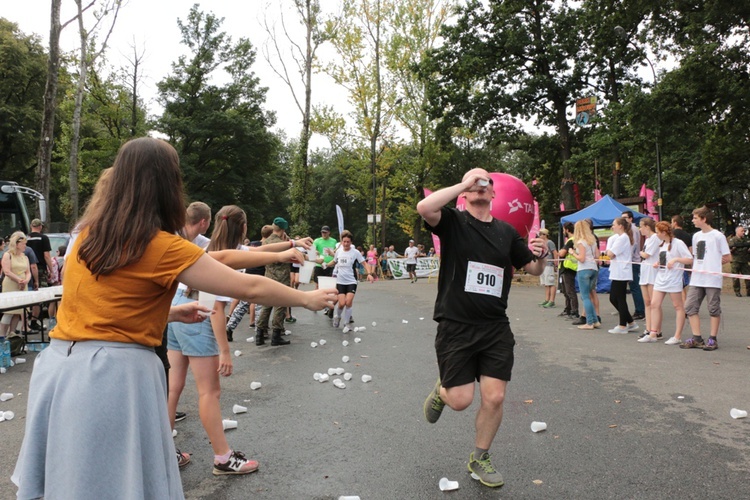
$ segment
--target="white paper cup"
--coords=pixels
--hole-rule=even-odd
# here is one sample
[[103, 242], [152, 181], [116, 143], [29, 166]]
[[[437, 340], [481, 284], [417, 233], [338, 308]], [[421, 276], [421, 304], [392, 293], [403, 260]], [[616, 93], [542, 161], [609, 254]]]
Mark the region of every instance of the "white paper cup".
[[321, 374], [318, 380], [321, 383], [327, 382], [329, 379], [329, 375], [325, 373]]
[[13, 393], [3, 393], [1, 394], [0, 395], [0, 401], [4, 401], [3, 402], [11, 399], [15, 396], [14, 395]]
[[240, 357], [242, 355], [242, 351], [238, 350], [235, 350], [234, 353], [235, 357]]
[[237, 404], [236, 403], [233, 407], [233, 413], [236, 414], [243, 413], [247, 412], [247, 407], [242, 406]]
[[373, 378], [369, 375], [365, 375], [367, 374], [363, 375], [362, 375], [361, 379], [363, 383], [367, 383], [371, 381], [372, 379]]
[[307, 250], [306, 256], [308, 261], [312, 262], [315, 266], [315, 260], [316, 262], [318, 258], [318, 254], [316, 249], [314, 248], [310, 248], [312, 249]]
[[259, 389], [262, 385], [260, 382], [254, 381], [250, 383], [250, 386], [251, 390], [255, 390]]
[[310, 344], [312, 348], [316, 348], [318, 345], [319, 344], [315, 342], [311, 342], [311, 344]]
[[350, 359], [349, 356], [343, 356], [342, 358], [342, 362], [347, 363], [348, 363]]
[[344, 380], [349, 381], [353, 378], [353, 375], [351, 373], [347, 372], [342, 376], [344, 376]]
[[299, 269], [299, 282], [306, 284], [310, 283], [314, 269], [317, 265], [313, 262], [309, 261], [305, 261], [303, 265]]
[[319, 345], [325, 345], [327, 341], [325, 339], [321, 339], [319, 342]]
[[198, 295], [198, 299], [199, 305], [203, 306], [209, 309], [209, 310], [213, 310], [216, 299], [216, 295], [201, 291], [199, 291]]
[[441, 491], [451, 491], [456, 490], [460, 487], [457, 481], [451, 481], [444, 477], [440, 479], [439, 483], [439, 487]]
[[730, 416], [734, 419], [738, 419], [745, 418], [748, 416], [748, 412], [740, 409], [732, 408], [730, 411]]
[[237, 421], [235, 420], [224, 419], [222, 422], [223, 426], [223, 430], [225, 430], [236, 429], [238, 425]]
[[336, 278], [323, 276], [318, 276], [318, 284], [320, 289], [336, 289]]
[[547, 424], [544, 422], [533, 421], [531, 424], [531, 430], [536, 433], [544, 431], [547, 429]]

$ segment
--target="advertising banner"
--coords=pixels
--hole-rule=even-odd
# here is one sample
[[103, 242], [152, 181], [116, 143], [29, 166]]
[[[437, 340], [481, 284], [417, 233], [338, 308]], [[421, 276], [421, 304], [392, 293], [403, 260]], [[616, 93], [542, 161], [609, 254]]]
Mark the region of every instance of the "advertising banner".
[[[424, 258], [417, 258], [417, 263], [416, 274], [418, 278], [434, 276], [432, 277], [437, 277], [439, 273], [439, 259], [436, 257], [426, 257]], [[408, 279], [409, 277], [406, 266], [406, 259], [400, 258], [402, 259], [388, 259], [388, 265], [394, 279]]]

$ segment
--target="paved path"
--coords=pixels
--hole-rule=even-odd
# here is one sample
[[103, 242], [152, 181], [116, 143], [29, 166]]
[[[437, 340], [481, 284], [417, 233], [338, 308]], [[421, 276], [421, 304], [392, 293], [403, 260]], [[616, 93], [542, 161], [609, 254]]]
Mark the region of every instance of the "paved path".
[[[223, 381], [222, 405], [228, 418], [235, 402], [249, 407], [248, 413], [237, 415], [238, 429], [226, 432], [232, 445], [262, 462], [260, 471], [247, 477], [212, 477], [211, 450], [198, 419], [194, 386], [189, 382], [180, 407], [190, 417], [177, 425], [177, 446], [193, 453], [193, 462], [181, 474], [188, 499], [335, 499], [342, 495], [359, 495], [362, 499], [517, 498], [540, 499], [690, 499], [750, 499], [750, 419], [734, 420], [729, 417], [730, 407], [750, 410], [749, 352], [750, 299], [723, 294], [725, 321], [719, 337], [720, 349], [711, 353], [661, 344], [638, 344], [634, 335], [583, 332], [556, 316], [561, 309], [543, 310], [536, 306], [544, 294], [538, 286], [513, 285], [509, 313], [517, 340], [516, 363], [505, 409], [505, 420], [491, 452], [507, 483], [500, 491], [487, 488], [470, 479], [465, 465], [473, 446], [473, 418], [476, 405], [461, 414], [448, 409], [435, 426], [424, 422], [421, 406], [437, 375], [433, 346], [435, 324], [430, 320], [436, 285], [423, 280], [414, 285], [404, 281], [361, 284], [354, 311], [357, 326], [366, 326], [364, 332], [341, 335], [322, 314], [296, 309], [291, 346], [259, 348], [245, 341], [246, 321], [236, 332], [232, 348], [243, 352], [235, 361], [235, 375]], [[23, 432], [26, 392], [34, 355], [27, 355], [29, 362], [0, 377], [0, 391], [21, 394], [0, 407], [16, 411], [16, 420], [1, 423], [0, 498], [15, 498], [9, 478]], [[313, 373], [326, 371], [330, 367], [343, 367], [355, 376], [343, 390], [313, 381]], [[460, 482], [459, 491], [440, 493], [437, 483], [442, 476]], [[602, 315], [606, 326], [616, 323], [607, 295], [602, 295]], [[535, 435], [528, 427], [533, 420], [546, 421], [549, 430]], [[674, 328], [671, 305], [665, 304], [665, 333]], [[312, 348], [309, 342], [327, 339], [326, 345]], [[252, 380], [263, 383], [258, 391], [249, 390]], [[371, 383], [361, 383], [362, 373], [373, 376]], [[116, 449], [105, 452], [116, 459]]]

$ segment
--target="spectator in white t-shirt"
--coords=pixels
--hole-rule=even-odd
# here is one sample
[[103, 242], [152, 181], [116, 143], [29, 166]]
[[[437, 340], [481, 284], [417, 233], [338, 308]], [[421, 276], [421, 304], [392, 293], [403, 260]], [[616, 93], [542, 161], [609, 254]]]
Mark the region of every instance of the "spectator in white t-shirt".
[[[675, 334], [666, 341], [664, 345], [678, 345], [682, 344], [681, 335], [685, 321], [685, 311], [682, 293], [682, 278], [684, 271], [684, 264], [681, 259], [692, 261], [692, 257], [685, 243], [674, 235], [673, 229], [667, 221], [661, 221], [655, 225], [656, 235], [660, 242], [655, 254], [656, 260], [648, 266], [655, 272], [655, 279], [650, 304], [650, 328], [648, 334], [637, 340], [642, 343], [653, 343], [658, 341], [662, 335], [661, 329], [663, 316], [662, 311], [662, 304], [665, 297], [669, 293], [676, 315], [675, 324], [676, 322]], [[643, 277], [647, 268], [643, 267], [641, 277]], [[649, 249], [643, 251], [649, 254]], [[644, 263], [651, 260], [648, 257]], [[648, 241], [645, 248], [649, 248]]]
[[[723, 279], [722, 274], [722, 265], [731, 262], [731, 255], [727, 240], [721, 232], [712, 228], [713, 214], [711, 210], [704, 206], [693, 210], [693, 224], [699, 231], [693, 235], [692, 244], [693, 257], [692, 262], [693, 268], [685, 306], [693, 337], [684, 342], [680, 347], [685, 349], [696, 348], [702, 348], [707, 351], [718, 349], [717, 338], [721, 316], [720, 297]], [[699, 309], [704, 298], [707, 299], [710, 322], [710, 336], [704, 344], [700, 329]], [[690, 263], [690, 259], [680, 259], [685, 264]]]

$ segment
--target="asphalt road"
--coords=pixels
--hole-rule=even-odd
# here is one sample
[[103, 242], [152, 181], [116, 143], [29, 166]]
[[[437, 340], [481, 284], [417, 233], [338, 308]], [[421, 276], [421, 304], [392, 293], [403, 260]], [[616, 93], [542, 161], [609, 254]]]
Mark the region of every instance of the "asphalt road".
[[[517, 340], [516, 362], [506, 401], [504, 421], [491, 452], [507, 483], [502, 489], [490, 489], [471, 479], [465, 465], [473, 448], [473, 420], [477, 404], [461, 413], [448, 409], [434, 426], [423, 421], [422, 404], [438, 376], [433, 347], [435, 325], [431, 318], [436, 283], [422, 280], [415, 285], [405, 281], [362, 284], [355, 303], [355, 326], [366, 326], [365, 331], [343, 335], [322, 314], [296, 309], [290, 347], [259, 347], [245, 341], [247, 320], [235, 333], [235, 375], [222, 381], [224, 416], [238, 420], [238, 429], [226, 431], [231, 445], [262, 463], [259, 472], [243, 477], [214, 477], [211, 473], [212, 452], [198, 418], [195, 388], [190, 379], [180, 407], [189, 417], [177, 425], [176, 445], [194, 455], [182, 474], [187, 499], [336, 499], [342, 495], [358, 495], [363, 499], [518, 498], [541, 499], [750, 499], [750, 419], [733, 420], [728, 414], [732, 406], [750, 411], [749, 352], [750, 298], [723, 294], [724, 319], [717, 351], [682, 350], [675, 346], [636, 343], [636, 335], [610, 335], [605, 329], [584, 333], [557, 316], [561, 309], [543, 310], [536, 305], [544, 298], [541, 287], [518, 284], [511, 289], [509, 314]], [[33, 352], [25, 363], [0, 376], [0, 391], [17, 394], [0, 408], [16, 412], [14, 421], [0, 423], [0, 499], [16, 497], [9, 479], [22, 438], [28, 380], [33, 364]], [[354, 375], [345, 390], [313, 380], [313, 374], [341, 366]], [[607, 328], [617, 323], [606, 295], [601, 295], [602, 315]], [[437, 484], [442, 476], [459, 482], [459, 491], [441, 493]], [[665, 339], [674, 331], [674, 316], [668, 300], [665, 309]], [[537, 435], [529, 430], [532, 420], [547, 422], [548, 430]], [[233, 404], [248, 406], [248, 413], [231, 415]], [[313, 349], [309, 343], [326, 339], [326, 344]], [[249, 390], [252, 381], [262, 382], [260, 390]], [[116, 449], [107, 451], [116, 467]], [[372, 375], [372, 382], [362, 383], [361, 375]], [[705, 307], [700, 316], [707, 325]]]

